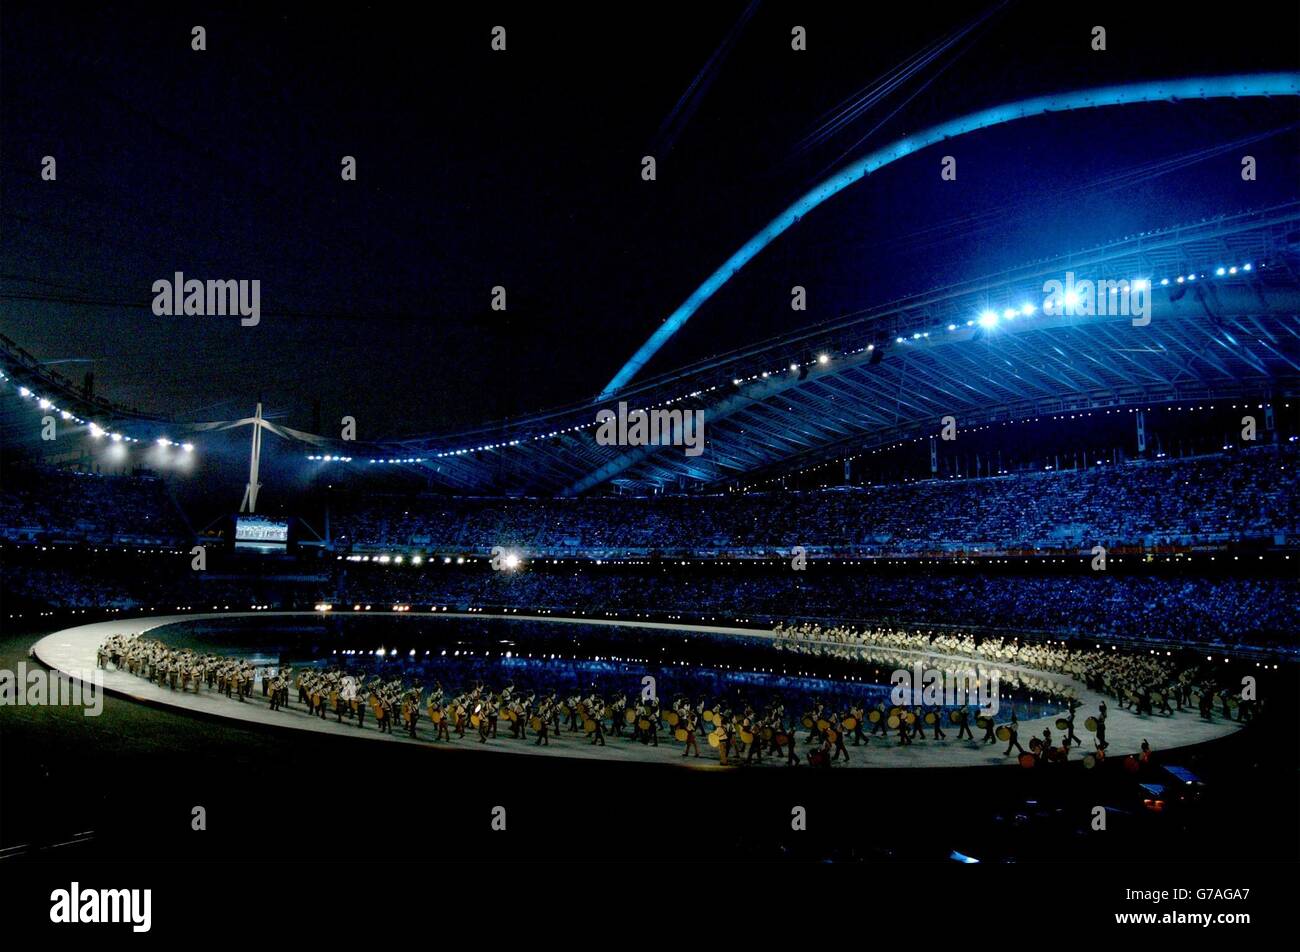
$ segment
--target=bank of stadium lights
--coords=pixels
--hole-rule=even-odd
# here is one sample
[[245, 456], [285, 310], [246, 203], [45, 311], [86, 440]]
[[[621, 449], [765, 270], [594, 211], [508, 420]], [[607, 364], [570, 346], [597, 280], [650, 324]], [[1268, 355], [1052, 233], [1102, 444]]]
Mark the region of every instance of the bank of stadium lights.
[[[107, 436], [114, 443], [143, 443], [143, 439], [105, 430], [94, 422], [81, 418], [70, 412], [59, 407], [48, 398], [36, 395], [31, 389], [25, 386], [20, 386], [17, 392], [21, 398], [27, 400], [34, 399], [38, 408], [43, 411], [57, 412], [63, 421], [87, 426], [91, 437], [97, 439]], [[164, 437], [155, 439], [156, 445], [178, 447], [187, 453], [194, 451], [194, 445], [188, 442], [178, 443]], [[8, 376], [0, 372], [0, 382], [10, 380]]]

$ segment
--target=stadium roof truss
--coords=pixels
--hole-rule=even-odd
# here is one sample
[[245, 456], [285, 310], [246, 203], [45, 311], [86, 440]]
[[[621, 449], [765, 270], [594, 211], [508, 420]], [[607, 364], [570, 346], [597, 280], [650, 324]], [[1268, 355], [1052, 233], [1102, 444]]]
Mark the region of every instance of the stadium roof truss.
[[[1300, 202], [1122, 239], [1104, 246], [938, 289], [750, 347], [635, 385], [604, 401], [579, 404], [454, 437], [402, 441], [377, 449], [381, 456], [414, 459], [448, 489], [463, 492], [577, 495], [611, 483], [640, 490], [704, 483], [720, 487], [937, 432], [942, 416], [955, 416], [960, 428], [1048, 413], [1193, 399], [1270, 397], [1289, 392], [1300, 380]], [[706, 444], [703, 454], [689, 457], [680, 446], [602, 446], [596, 442], [596, 412], [624, 399], [630, 408], [703, 410]], [[1043, 313], [1044, 281], [1064, 279], [1068, 271], [1078, 279], [1150, 281], [1150, 322], [1136, 327], [1132, 315], [1070, 316]], [[977, 318], [987, 312], [1015, 315], [985, 327]]]

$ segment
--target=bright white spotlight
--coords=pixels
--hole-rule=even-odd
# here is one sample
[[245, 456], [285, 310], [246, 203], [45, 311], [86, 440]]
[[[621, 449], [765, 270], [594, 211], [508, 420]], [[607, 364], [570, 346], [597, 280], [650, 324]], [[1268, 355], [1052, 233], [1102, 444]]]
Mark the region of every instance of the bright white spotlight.
[[28, 388], [24, 387], [20, 387], [19, 390], [20, 395], [25, 398], [30, 397], [32, 392]]
[[170, 441], [165, 437], [161, 437], [157, 439], [157, 445], [164, 447], [170, 445]]
[[194, 451], [194, 445], [189, 442], [182, 444], [182, 450], [188, 453]]
[[995, 326], [998, 320], [998, 316], [993, 310], [986, 310], [978, 317], [978, 322], [981, 327], [988, 328]]
[[50, 409], [51, 405], [50, 400], [43, 398], [38, 401], [39, 408], [44, 409]]
[[1238, 273], [1238, 268], [1235, 266], [1233, 266], [1228, 269], [1229, 275], [1234, 275]]
[[1033, 314], [1036, 309], [1034, 305], [1026, 302], [1021, 308], [1021, 314], [1025, 316], [1029, 316]]
[[1246, 263], [1246, 264], [1242, 266], [1242, 271], [1243, 270], [1248, 272], [1252, 270], [1252, 266], [1250, 263]]
[[1006, 308], [1003, 313], [1003, 317], [1008, 320], [1013, 319], [1017, 314], [1017, 310], [1010, 308]]
[[118, 433], [112, 433], [111, 436], [112, 441], [117, 442], [122, 442], [123, 438], [122, 434]]
[[513, 570], [519, 567], [520, 563], [520, 559], [518, 555], [513, 553], [508, 553], [503, 560], [504, 565], [508, 570]]
[[1166, 287], [1169, 283], [1169, 279], [1164, 277], [1161, 281], [1161, 285]]
[[1149, 290], [1150, 282], [1146, 279], [1135, 279], [1132, 284], [1133, 288], [1140, 291]]
[[1227, 268], [1215, 268], [1214, 273], [1220, 277], [1222, 277], [1229, 272]]
[[818, 356], [818, 364], [824, 365], [828, 363], [830, 359], [827, 354], [822, 354]]

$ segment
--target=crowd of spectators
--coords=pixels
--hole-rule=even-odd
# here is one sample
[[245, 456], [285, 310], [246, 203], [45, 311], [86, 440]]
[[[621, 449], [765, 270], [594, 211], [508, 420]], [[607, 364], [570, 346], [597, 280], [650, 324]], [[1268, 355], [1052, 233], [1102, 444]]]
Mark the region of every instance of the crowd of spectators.
[[[0, 588], [9, 603], [51, 609], [309, 608], [315, 603], [430, 606], [585, 614], [771, 623], [783, 619], [864, 619], [882, 623], [958, 625], [1190, 643], [1292, 646], [1300, 626], [1300, 581], [1271, 569], [1252, 574], [1234, 570], [1089, 571], [1085, 560], [1063, 572], [1027, 561], [1011, 572], [993, 562], [951, 561], [941, 571], [912, 562], [845, 570], [844, 558], [873, 554], [1051, 549], [1156, 545], [1294, 544], [1300, 522], [1296, 447], [1283, 445], [1208, 456], [1142, 461], [1083, 470], [833, 490], [701, 496], [498, 499], [375, 496], [334, 511], [336, 550], [319, 559], [213, 562], [205, 571], [193, 571], [182, 517], [158, 479], [39, 470], [8, 473], [0, 499], [0, 539], [14, 555], [0, 564]], [[579, 560], [678, 555], [781, 554], [764, 566], [738, 559], [619, 566]], [[795, 571], [788, 561], [794, 545], [839, 555], [840, 570]], [[447, 551], [486, 556], [495, 545], [519, 552], [518, 568], [495, 572], [481, 559], [451, 566]], [[108, 556], [93, 546], [146, 539], [156, 547]], [[424, 553], [421, 559], [354, 561], [365, 551]], [[71, 542], [66, 560], [25, 542]]]
[[644, 497], [630, 495], [573, 499], [456, 498], [443, 496], [369, 496], [335, 505], [332, 514], [338, 544], [359, 551], [486, 551], [493, 546], [517, 547], [535, 556], [627, 557], [788, 551], [794, 545], [842, 556], [1073, 548], [1216, 544], [1251, 539], [1294, 538], [1300, 531], [1300, 497], [1296, 446], [1288, 444], [1214, 455], [1134, 461], [1079, 469], [882, 486], [849, 486], [817, 491]]
[[191, 534], [161, 479], [151, 475], [112, 475], [45, 467], [12, 467], [5, 470], [0, 486], [0, 539], [12, 542], [74, 542], [100, 544], [184, 545]]

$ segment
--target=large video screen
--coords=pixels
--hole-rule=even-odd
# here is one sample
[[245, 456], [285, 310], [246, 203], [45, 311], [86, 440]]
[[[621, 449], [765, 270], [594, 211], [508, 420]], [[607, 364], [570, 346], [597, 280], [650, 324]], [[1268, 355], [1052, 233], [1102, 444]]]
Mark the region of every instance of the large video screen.
[[289, 522], [246, 516], [236, 516], [235, 537], [236, 545], [271, 545], [282, 546], [288, 543]]

